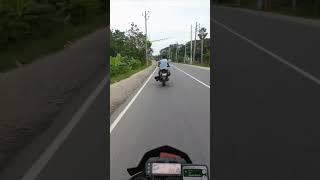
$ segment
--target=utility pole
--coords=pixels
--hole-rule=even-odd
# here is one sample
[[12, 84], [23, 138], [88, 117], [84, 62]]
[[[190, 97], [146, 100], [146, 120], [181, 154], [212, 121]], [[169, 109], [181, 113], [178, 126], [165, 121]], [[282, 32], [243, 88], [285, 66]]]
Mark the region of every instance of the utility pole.
[[176, 51], [176, 60], [178, 63], [178, 47], [179, 49], [178, 44], [177, 42]]
[[201, 44], [201, 64], [203, 64], [203, 46], [204, 42], [204, 38], [202, 35]]
[[201, 41], [201, 57], [200, 64], [203, 64], [203, 46], [205, 33], [203, 27], [202, 29], [199, 22], [199, 38]]
[[187, 43], [186, 42], [185, 47], [184, 59], [184, 63], [185, 63], [186, 57], [186, 47]]
[[147, 33], [147, 20], [148, 20], [150, 16], [149, 15], [149, 11], [145, 11], [144, 14], [142, 14], [145, 19], [145, 45], [146, 53], [145, 51], [146, 55], [146, 65], [148, 65], [148, 48]]
[[197, 33], [197, 23], [196, 21], [195, 34], [195, 38], [194, 49], [193, 58], [194, 62], [195, 60], [196, 55], [195, 57], [196, 54], [196, 43], [197, 37], [196, 39]]
[[191, 27], [191, 34], [190, 47], [190, 64], [192, 64], [192, 56], [193, 58], [192, 53], [192, 24]]

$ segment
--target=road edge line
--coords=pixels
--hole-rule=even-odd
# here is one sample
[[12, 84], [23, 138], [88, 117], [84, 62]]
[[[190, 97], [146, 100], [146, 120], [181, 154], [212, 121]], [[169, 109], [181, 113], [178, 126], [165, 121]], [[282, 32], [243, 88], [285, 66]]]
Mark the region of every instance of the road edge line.
[[305, 71], [298, 67], [281, 57], [263, 47], [259, 45], [253, 41], [240, 34], [228, 27], [222, 23], [214, 19], [211, 19], [211, 22], [212, 21], [238, 37], [264, 52], [272, 57], [286, 65], [294, 70], [304, 76], [310, 80], [314, 81], [316, 84], [320, 85], [320, 80], [311, 74]]
[[35, 180], [41, 172], [42, 170], [47, 164], [51, 158], [68, 137], [72, 131], [73, 129], [82, 118], [84, 114], [85, 114], [92, 104], [96, 97], [100, 94], [107, 83], [108, 81], [108, 76], [106, 76], [98, 85], [94, 91], [90, 94], [73, 116], [72, 118], [59, 134], [58, 134], [50, 144], [45, 150], [32, 165], [24, 174], [22, 178], [22, 180]]
[[153, 72], [150, 75], [146, 81], [139, 90], [130, 101], [121, 112], [113, 122], [110, 127], [110, 134], [111, 134], [113, 130], [120, 121], [123, 116], [127, 111], [136, 99], [138, 96], [142, 91], [146, 85], [150, 80], [154, 73], [156, 72], [157, 68], [155, 68]]
[[171, 65], [171, 66], [184, 73], [193, 79], [205, 86], [210, 89], [210, 86], [204, 83], [196, 78], [189, 74], [177, 67], [173, 65]]

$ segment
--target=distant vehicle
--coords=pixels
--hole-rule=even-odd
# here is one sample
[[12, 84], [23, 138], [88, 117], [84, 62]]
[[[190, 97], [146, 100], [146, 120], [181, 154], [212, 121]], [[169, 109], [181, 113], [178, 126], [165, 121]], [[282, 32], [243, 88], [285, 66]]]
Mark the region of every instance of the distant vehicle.
[[164, 146], [157, 148], [145, 153], [139, 163], [137, 167], [126, 169], [131, 177], [130, 180], [209, 180], [209, 173], [208, 169], [206, 165], [200, 165], [192, 164], [191, 160], [187, 154], [179, 150], [169, 146]]

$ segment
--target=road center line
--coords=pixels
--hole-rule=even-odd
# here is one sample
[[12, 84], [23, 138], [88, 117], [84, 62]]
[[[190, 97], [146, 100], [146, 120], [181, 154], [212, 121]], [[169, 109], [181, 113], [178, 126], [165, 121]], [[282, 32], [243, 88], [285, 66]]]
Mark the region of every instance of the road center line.
[[173, 67], [187, 75], [198, 82], [210, 89], [210, 86], [204, 83], [196, 78], [189, 74], [177, 67], [173, 65], [170, 65]]
[[110, 134], [111, 134], [113, 130], [119, 122], [123, 116], [126, 112], [136, 99], [138, 96], [142, 91], [146, 85], [150, 80], [154, 73], [156, 72], [157, 68], [155, 68], [155, 69], [151, 74], [143, 85], [130, 101], [117, 117], [113, 122], [111, 126], [110, 127]]
[[318, 79], [314, 76], [298, 67], [294, 65], [288, 61], [281, 57], [277, 55], [263, 47], [259, 45], [253, 41], [240, 34], [228, 27], [222, 23], [212, 18], [212, 19], [210, 20], [219, 25], [228, 31], [237, 36], [241, 39], [256, 47], [257, 48], [271, 56], [277, 60], [290, 67], [296, 71], [297, 72], [313, 81], [319, 85], [320, 85], [320, 80]]
[[96, 98], [101, 92], [103, 89], [108, 83], [108, 77], [105, 77], [99, 84], [93, 92], [89, 96], [84, 102], [78, 110], [73, 116], [72, 118], [64, 128], [53, 141], [45, 150], [35, 162], [29, 170], [23, 175], [22, 180], [35, 180], [42, 170], [44, 168], [51, 158], [67, 138], [70, 134], [73, 129], [77, 124], [89, 108]]

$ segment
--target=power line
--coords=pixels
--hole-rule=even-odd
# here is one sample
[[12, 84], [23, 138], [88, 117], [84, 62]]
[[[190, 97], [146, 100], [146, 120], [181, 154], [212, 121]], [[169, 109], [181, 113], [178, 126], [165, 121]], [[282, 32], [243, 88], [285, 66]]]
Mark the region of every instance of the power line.
[[170, 38], [162, 38], [164, 39], [160, 39], [151, 41], [151, 42], [155, 42], [165, 40]]

